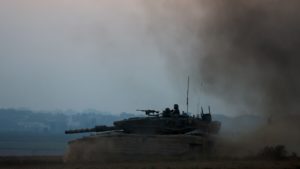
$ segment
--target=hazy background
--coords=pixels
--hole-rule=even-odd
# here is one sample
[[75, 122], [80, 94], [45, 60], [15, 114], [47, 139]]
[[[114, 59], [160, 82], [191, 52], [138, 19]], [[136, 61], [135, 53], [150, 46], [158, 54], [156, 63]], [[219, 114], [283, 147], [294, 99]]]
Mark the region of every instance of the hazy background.
[[[119, 113], [125, 111], [133, 111], [137, 108], [145, 108], [162, 109], [175, 103], [180, 104], [185, 110], [186, 79], [191, 70], [186, 66], [185, 55], [189, 54], [189, 48], [174, 46], [174, 53], [166, 53], [162, 43], [182, 41], [186, 26], [182, 27], [180, 22], [199, 15], [200, 8], [193, 8], [191, 3], [174, 2], [175, 6], [191, 7], [189, 14], [182, 18], [178, 18], [172, 5], [172, 13], [167, 12], [160, 16], [151, 14], [157, 10], [165, 10], [164, 1], [155, 3], [145, 1], [131, 0], [122, 1], [116, 0], [88, 0], [84, 1], [76, 0], [0, 0], [0, 77], [1, 81], [0, 90], [0, 106], [5, 108], [16, 107], [24, 107], [37, 110], [69, 109], [82, 110], [90, 108]], [[193, 83], [193, 77], [191, 77], [191, 111], [197, 111], [197, 104], [206, 105], [211, 104], [216, 111], [226, 111], [220, 108], [221, 103], [213, 102], [200, 93]], [[174, 79], [173, 69], [170, 69], [170, 60], [165, 58], [167, 54], [175, 58], [182, 58], [182, 62], [173, 66], [180, 72]], [[187, 36], [184, 41], [184, 46], [192, 45], [194, 38]], [[159, 24], [156, 19], [160, 19]]]

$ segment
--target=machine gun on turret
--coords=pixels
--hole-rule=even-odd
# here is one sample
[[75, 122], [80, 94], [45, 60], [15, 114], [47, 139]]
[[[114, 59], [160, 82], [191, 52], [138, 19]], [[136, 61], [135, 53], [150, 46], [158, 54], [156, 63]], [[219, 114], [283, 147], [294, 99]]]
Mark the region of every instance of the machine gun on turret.
[[159, 111], [149, 109], [145, 110], [141, 109], [137, 109], [136, 111], [146, 112], [144, 113], [148, 116], [153, 116], [158, 117], [159, 115]]

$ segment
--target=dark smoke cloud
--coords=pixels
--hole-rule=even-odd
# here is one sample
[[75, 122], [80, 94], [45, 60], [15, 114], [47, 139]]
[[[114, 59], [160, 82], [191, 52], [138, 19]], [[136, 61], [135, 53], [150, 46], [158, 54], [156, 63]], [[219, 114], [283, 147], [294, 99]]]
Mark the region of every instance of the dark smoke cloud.
[[208, 90], [208, 94], [213, 95], [220, 98], [230, 106], [241, 105], [244, 107], [244, 111], [263, 115], [268, 119], [265, 126], [260, 127], [258, 131], [250, 135], [245, 135], [239, 139], [238, 150], [246, 152], [266, 145], [283, 144], [287, 146], [290, 150], [299, 152], [298, 142], [300, 141], [300, 136], [298, 132], [300, 125], [296, 122], [300, 120], [300, 78], [299, 74], [300, 70], [300, 50], [299, 46], [300, 42], [300, 1], [282, 1], [278, 0], [254, 1], [243, 1], [220, 1], [209, 2], [204, 4], [207, 9], [207, 16], [199, 29], [199, 41], [203, 41], [201, 51], [194, 51], [193, 56], [193, 62], [198, 62], [197, 71], [200, 75], [200, 81], [206, 83]]
[[182, 76], [188, 72], [198, 83], [198, 89], [205, 87], [203, 91], [208, 95], [220, 99], [229, 107], [236, 107], [236, 114], [247, 113], [259, 114], [266, 117], [266, 126], [261, 127], [257, 132], [251, 135], [244, 135], [237, 145], [249, 150], [240, 150], [245, 152], [256, 147], [272, 144], [285, 144], [295, 151], [300, 152], [299, 146], [300, 136], [298, 132], [300, 124], [296, 121], [300, 120], [300, 48], [300, 1], [292, 0], [285, 1], [277, 0], [254, 0], [224, 1], [197, 0], [185, 2], [164, 1], [159, 5], [152, 5], [147, 4], [152, 16], [151, 29], [162, 51], [169, 56], [169, 69], [174, 78]]

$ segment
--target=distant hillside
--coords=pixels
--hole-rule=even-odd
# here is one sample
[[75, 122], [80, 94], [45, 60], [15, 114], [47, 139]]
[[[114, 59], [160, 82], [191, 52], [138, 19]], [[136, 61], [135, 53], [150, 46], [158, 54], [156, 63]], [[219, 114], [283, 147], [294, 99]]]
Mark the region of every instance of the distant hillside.
[[0, 109], [0, 156], [5, 155], [62, 155], [66, 149], [68, 141], [90, 134], [65, 135], [64, 132], [66, 129], [77, 128], [85, 128], [92, 127], [96, 125], [112, 125], [113, 121], [131, 117], [134, 115], [127, 113], [122, 113], [119, 115], [113, 115], [109, 113], [95, 111], [95, 110], [80, 112], [69, 111], [65, 112], [58, 111], [54, 112], [38, 112], [29, 110], [11, 109]]

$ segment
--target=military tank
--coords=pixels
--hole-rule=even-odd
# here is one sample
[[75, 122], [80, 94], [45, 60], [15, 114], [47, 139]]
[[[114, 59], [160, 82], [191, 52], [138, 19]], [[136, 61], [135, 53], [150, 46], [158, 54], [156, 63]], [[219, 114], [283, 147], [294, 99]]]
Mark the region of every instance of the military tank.
[[64, 132], [67, 134], [71, 134], [91, 132], [95, 133], [95, 134], [75, 140], [69, 142], [69, 148], [65, 156], [66, 161], [76, 162], [81, 161], [87, 162], [94, 161], [101, 161], [105, 162], [110, 161], [127, 161], [146, 160], [167, 159], [174, 160], [174, 158], [181, 158], [179, 159], [192, 158], [202, 156], [204, 151], [206, 153], [212, 149], [215, 135], [219, 132], [221, 125], [220, 121], [213, 121], [209, 107], [209, 113], [203, 113], [203, 107], [200, 115], [190, 115], [184, 112], [180, 113], [178, 104], [174, 104], [173, 109], [167, 108], [161, 112], [156, 110], [146, 109], [148, 110], [136, 110], [139, 111], [145, 112], [146, 117], [135, 117], [114, 122], [112, 126], [99, 125], [92, 128], [83, 129], [67, 130]]

